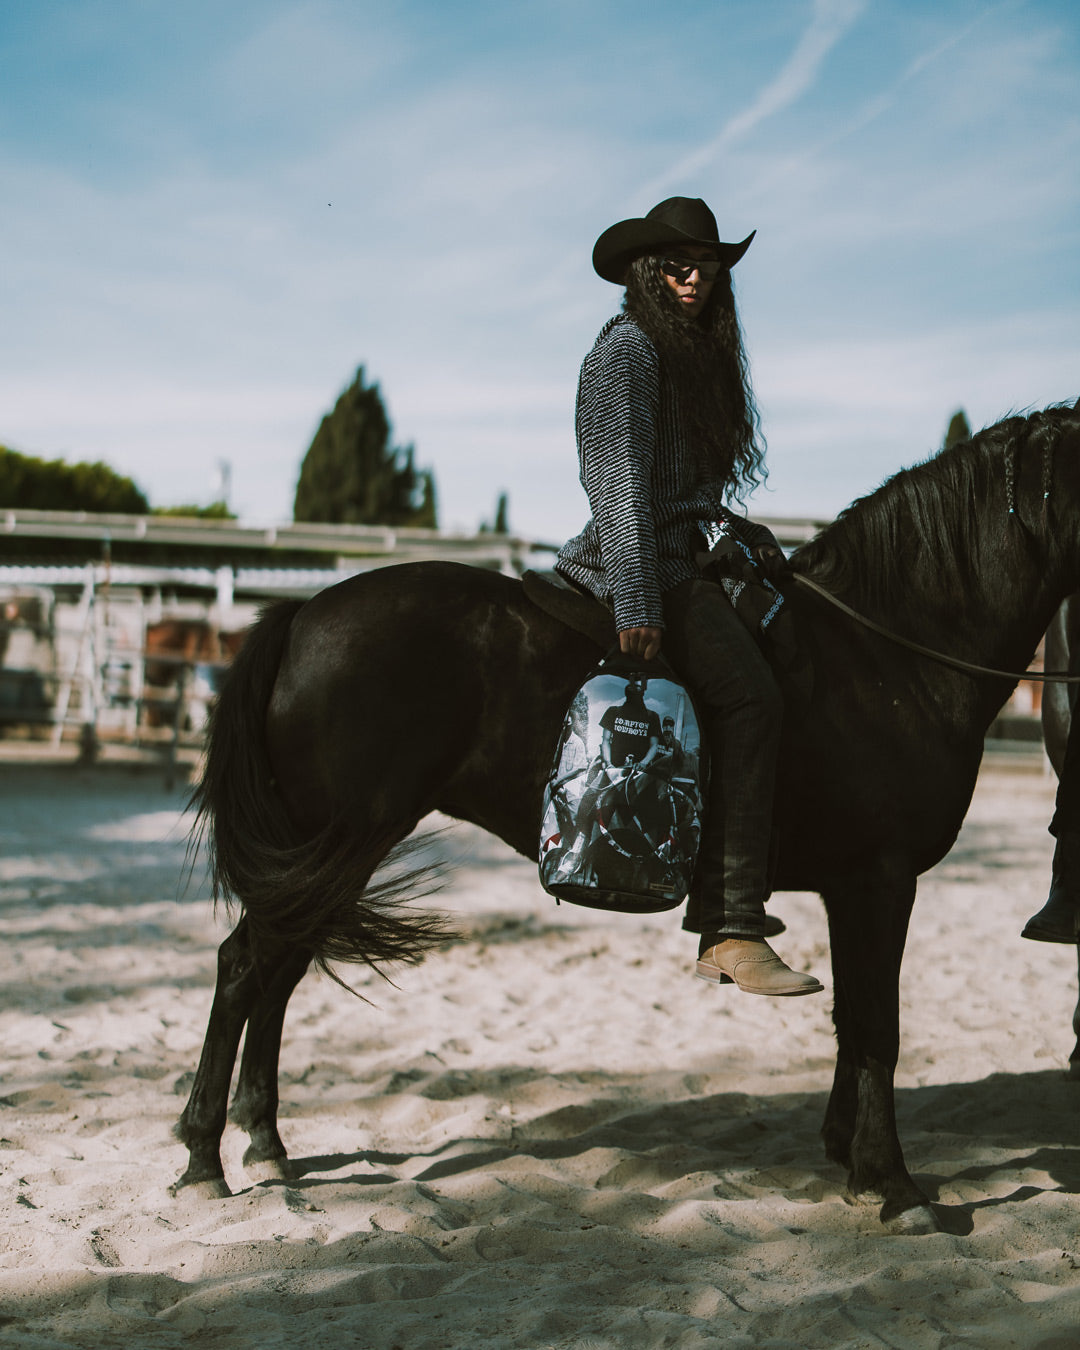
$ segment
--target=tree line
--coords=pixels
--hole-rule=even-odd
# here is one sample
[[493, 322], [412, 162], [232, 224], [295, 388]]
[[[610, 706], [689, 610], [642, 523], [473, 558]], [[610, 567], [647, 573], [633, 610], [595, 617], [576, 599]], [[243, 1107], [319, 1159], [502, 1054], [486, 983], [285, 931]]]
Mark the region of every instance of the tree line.
[[[416, 467], [413, 446], [399, 447], [392, 443], [390, 423], [377, 384], [366, 384], [363, 366], [321, 422], [302, 461], [295, 495], [293, 517], [298, 522], [438, 527], [434, 472]], [[33, 457], [0, 445], [0, 508], [106, 513], [179, 515], [210, 518], [233, 518], [226, 502], [153, 508], [137, 484], [101, 462], [70, 462]], [[501, 499], [494, 528], [506, 530], [506, 502]]]

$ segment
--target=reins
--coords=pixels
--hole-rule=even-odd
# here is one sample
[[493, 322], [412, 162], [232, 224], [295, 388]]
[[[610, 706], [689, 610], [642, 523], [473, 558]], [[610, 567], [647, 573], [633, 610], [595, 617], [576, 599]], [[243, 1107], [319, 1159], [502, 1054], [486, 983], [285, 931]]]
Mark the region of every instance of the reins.
[[1042, 683], [1080, 683], [1080, 674], [1057, 671], [1053, 672], [1012, 672], [985, 667], [932, 649], [901, 636], [860, 614], [828, 591], [805, 576], [794, 572], [794, 581], [804, 589], [812, 592], [861, 625], [896, 644], [937, 662], [968, 673], [1012, 680], [1026, 680]]

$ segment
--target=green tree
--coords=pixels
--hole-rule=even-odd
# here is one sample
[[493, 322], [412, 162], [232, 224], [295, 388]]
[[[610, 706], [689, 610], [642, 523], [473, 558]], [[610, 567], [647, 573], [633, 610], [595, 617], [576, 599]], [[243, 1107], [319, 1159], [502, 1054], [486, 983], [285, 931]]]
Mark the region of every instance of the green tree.
[[972, 433], [970, 425], [963, 409], [959, 409], [953, 415], [949, 423], [944, 443], [943, 449], [950, 449], [955, 445], [971, 439]]
[[237, 520], [236, 514], [230, 510], [226, 502], [218, 500], [206, 506], [200, 506], [192, 504], [182, 504], [174, 506], [152, 508], [153, 516], [221, 520]]
[[490, 525], [487, 521], [480, 522], [479, 533], [493, 533], [501, 535], [509, 534], [508, 509], [508, 494], [503, 492], [498, 495], [494, 519]]
[[342, 392], [332, 412], [324, 417], [302, 463], [294, 503], [294, 519], [299, 522], [378, 524], [435, 527], [437, 521], [434, 477], [430, 471], [415, 468], [413, 447], [397, 448], [390, 445], [390, 427], [377, 384], [366, 385], [362, 366], [351, 385]]
[[149, 509], [147, 499], [131, 479], [121, 476], [101, 462], [79, 462], [71, 464], [61, 460], [47, 460], [25, 455], [0, 446], [0, 506], [26, 509], [112, 513], [145, 514]]

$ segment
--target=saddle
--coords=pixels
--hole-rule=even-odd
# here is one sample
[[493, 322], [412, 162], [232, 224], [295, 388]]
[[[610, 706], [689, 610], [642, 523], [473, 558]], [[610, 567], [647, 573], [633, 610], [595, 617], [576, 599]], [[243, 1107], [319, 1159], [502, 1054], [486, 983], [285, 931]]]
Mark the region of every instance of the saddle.
[[555, 574], [543, 574], [527, 569], [521, 579], [526, 597], [548, 615], [586, 637], [605, 650], [609, 650], [617, 641], [613, 611], [595, 597], [574, 587]]

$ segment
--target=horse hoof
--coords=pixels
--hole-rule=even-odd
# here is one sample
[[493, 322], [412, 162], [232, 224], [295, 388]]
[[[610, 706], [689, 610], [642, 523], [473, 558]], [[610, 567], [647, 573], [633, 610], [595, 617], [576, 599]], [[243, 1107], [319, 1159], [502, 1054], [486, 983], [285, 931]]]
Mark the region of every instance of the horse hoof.
[[887, 1232], [898, 1235], [923, 1235], [942, 1231], [941, 1226], [934, 1212], [928, 1204], [920, 1204], [887, 1218], [885, 1214], [887, 1206], [882, 1206], [881, 1221]]
[[296, 1179], [298, 1172], [288, 1158], [253, 1161], [244, 1165], [244, 1172], [253, 1183], [272, 1181], [287, 1181]]
[[183, 1176], [167, 1189], [174, 1199], [182, 1194], [197, 1200], [221, 1199], [230, 1197], [232, 1193], [224, 1178], [213, 1178], [187, 1182]]

